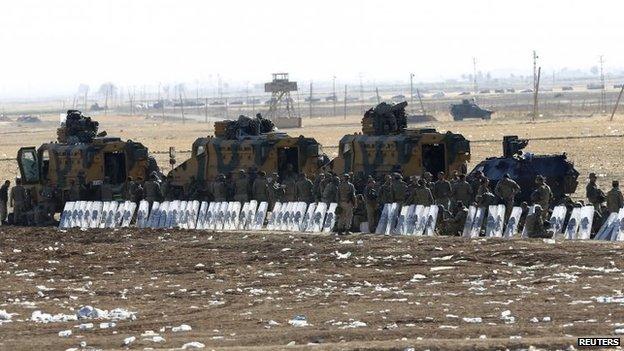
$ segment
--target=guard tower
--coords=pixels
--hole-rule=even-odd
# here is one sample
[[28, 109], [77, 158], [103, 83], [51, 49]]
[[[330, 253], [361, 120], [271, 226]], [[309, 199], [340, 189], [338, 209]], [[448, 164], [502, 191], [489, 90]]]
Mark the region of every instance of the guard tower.
[[[293, 82], [289, 81], [289, 73], [272, 73], [272, 82], [265, 83], [265, 92], [271, 92], [271, 97], [269, 109], [267, 117], [272, 120], [280, 117], [297, 117], [292, 98], [291, 97], [290, 92], [298, 90], [297, 86], [297, 82]], [[280, 116], [282, 108], [286, 110], [286, 116]]]

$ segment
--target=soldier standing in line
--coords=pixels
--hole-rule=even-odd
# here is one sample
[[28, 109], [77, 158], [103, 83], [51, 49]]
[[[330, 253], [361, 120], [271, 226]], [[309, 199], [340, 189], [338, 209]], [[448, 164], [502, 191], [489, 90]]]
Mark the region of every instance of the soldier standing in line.
[[392, 178], [388, 173], [385, 177], [385, 181], [381, 184], [377, 193], [378, 197], [379, 204], [382, 206], [385, 204], [396, 202], [395, 201], [393, 189]]
[[112, 187], [110, 183], [110, 178], [108, 177], [104, 177], [104, 179], [101, 185], [100, 186], [100, 201], [112, 201], [113, 199], [113, 191]]
[[612, 183], [612, 188], [608, 192], [606, 196], [607, 200], [607, 207], [608, 213], [618, 213], [621, 208], [624, 207], [624, 197], [619, 187], [619, 181], [615, 180]]
[[20, 178], [16, 178], [16, 185], [11, 189], [10, 194], [10, 204], [13, 209], [13, 223], [19, 225], [23, 223], [23, 216], [26, 209], [27, 197], [26, 189], [22, 186]]
[[495, 205], [497, 204], [497, 200], [495, 195], [491, 192], [489, 188], [486, 187], [481, 195], [478, 195], [479, 199], [480, 200], [476, 202], [479, 207], [484, 207], [487, 211], [489, 207], [490, 206]]
[[337, 176], [333, 176], [328, 184], [327, 183], [324, 189], [322, 201], [327, 204], [329, 205], [331, 203], [337, 202], [339, 180]]
[[269, 202], [270, 195], [269, 194], [269, 186], [267, 182], [266, 176], [266, 172], [260, 171], [257, 176], [253, 183], [252, 187], [252, 191], [253, 197], [258, 203], [265, 202]]
[[437, 204], [445, 207], [446, 208], [450, 208], [450, 200], [452, 193], [451, 183], [446, 179], [444, 172], [438, 172], [438, 180], [434, 184], [433, 191], [433, 195], [435, 200]]
[[370, 233], [374, 233], [375, 231], [378, 220], [378, 202], [377, 185], [373, 177], [369, 176], [367, 183], [364, 189], [364, 199], [366, 206], [366, 212], [369, 230]]
[[145, 196], [145, 192], [143, 187], [141, 183], [139, 182], [135, 182], [135, 184], [132, 189], [132, 192], [131, 201], [138, 203], [143, 200]]
[[321, 185], [324, 181], [325, 175], [324, 173], [319, 173], [315, 178], [313, 184], [313, 190], [315, 202], [320, 202], [322, 197], [322, 190]]
[[526, 217], [525, 227], [528, 238], [551, 238], [553, 235], [553, 233], [547, 229], [548, 222], [543, 219], [544, 215], [543, 214], [544, 211], [540, 205], [535, 205], [534, 212]]
[[314, 197], [313, 190], [314, 186], [311, 180], [308, 179], [305, 173], [300, 173], [298, 182], [296, 184], [296, 188], [297, 200], [301, 202], [305, 202], [307, 204], [314, 202]]
[[7, 218], [8, 210], [8, 201], [9, 195], [10, 181], [6, 180], [0, 188], [0, 224], [5, 222]]
[[284, 187], [284, 201], [288, 202], [292, 202], [297, 201], [297, 194], [296, 181], [294, 176], [290, 176], [285, 178], [282, 184]]
[[227, 201], [227, 187], [225, 183], [226, 179], [224, 174], [219, 174], [213, 184], [213, 192], [214, 198], [216, 202], [223, 202]]
[[474, 198], [473, 193], [473, 189], [471, 185], [466, 181], [464, 174], [459, 174], [457, 182], [453, 185], [452, 194], [452, 198], [455, 203], [455, 207], [460, 200], [464, 205], [470, 205], [473, 201]]
[[69, 190], [69, 201], [77, 201], [81, 200], [80, 193], [80, 188], [78, 184], [76, 183], [75, 179], [70, 179], [69, 182], [70, 187]]
[[393, 202], [397, 202], [401, 206], [406, 202], [408, 194], [408, 189], [407, 185], [404, 181], [400, 173], [395, 173], [391, 188], [392, 192]]
[[505, 221], [509, 218], [514, 205], [515, 196], [521, 191], [520, 187], [515, 181], [511, 179], [509, 174], [505, 174], [502, 180], [498, 182], [495, 188], [495, 194], [500, 198], [501, 198], [505, 206]]
[[545, 183], [545, 179], [542, 175], [538, 175], [535, 180], [537, 187], [531, 195], [531, 199], [534, 204], [540, 205], [541, 209], [542, 209], [541, 214], [543, 217], [543, 219], [546, 219], [548, 215], [548, 211], [553, 194], [549, 186]]
[[161, 201], [162, 197], [161, 189], [160, 185], [157, 181], [156, 175], [152, 174], [149, 179], [144, 184], [145, 195], [145, 199], [149, 202], [149, 206], [151, 209], [153, 202]]
[[239, 203], [244, 203], [248, 201], [249, 180], [245, 170], [241, 169], [236, 180], [234, 184], [234, 201], [241, 202]]
[[589, 173], [589, 181], [586, 187], [586, 196], [590, 204], [594, 206], [594, 208], [599, 210], [601, 204], [606, 200], [606, 196], [602, 190], [597, 186], [596, 182], [597, 178], [595, 173]]
[[418, 186], [414, 191], [409, 202], [411, 204], [427, 206], [430, 206], [434, 204], [433, 196], [430, 189], [426, 185], [426, 180], [422, 178], [418, 180]]
[[479, 191], [482, 183], [483, 179], [487, 179], [484, 175], [482, 171], [477, 171], [472, 179], [471, 178], [470, 184], [472, 188], [473, 199], [471, 199], [471, 202], [474, 201], [477, 195], [480, 195]]
[[430, 172], [426, 171], [425, 171], [422, 178], [425, 181], [424, 184], [427, 188], [431, 190], [434, 187], [433, 176]]
[[353, 217], [353, 212], [355, 204], [355, 187], [350, 181], [350, 177], [348, 174], [344, 174], [338, 188], [338, 204], [342, 210], [340, 215], [338, 216], [337, 227], [337, 232], [339, 233], [349, 234], [352, 225]]

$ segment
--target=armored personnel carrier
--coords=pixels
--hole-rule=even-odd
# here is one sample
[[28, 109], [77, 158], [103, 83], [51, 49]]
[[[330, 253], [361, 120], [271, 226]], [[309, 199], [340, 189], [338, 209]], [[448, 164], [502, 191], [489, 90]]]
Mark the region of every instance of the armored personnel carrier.
[[77, 110], [68, 110], [66, 118], [57, 131], [58, 142], [45, 143], [39, 147], [24, 147], [19, 149], [17, 157], [22, 183], [29, 193], [33, 207], [44, 200], [41, 196], [53, 197], [57, 212], [61, 211], [64, 203], [68, 198], [69, 191], [72, 181], [87, 189], [85, 201], [94, 196], [98, 187], [106, 178], [113, 187], [121, 187], [129, 177], [138, 180], [145, 180], [153, 172], [159, 170], [155, 160], [148, 155], [148, 149], [140, 143], [122, 140], [116, 137], [107, 137], [105, 132], [98, 133], [99, 124]]
[[463, 99], [461, 104], [452, 104], [450, 110], [451, 115], [455, 121], [459, 121], [463, 120], [467, 118], [475, 118], [487, 120], [491, 119], [491, 115], [495, 112], [494, 111], [481, 108], [473, 101], [467, 99]]
[[507, 174], [521, 186], [521, 193], [516, 196], [516, 202], [526, 201], [530, 203], [530, 196], [535, 188], [535, 179], [538, 174], [546, 177], [546, 182], [550, 187], [553, 194], [555, 203], [566, 195], [574, 193], [578, 185], [577, 180], [579, 173], [574, 167], [573, 163], [567, 160], [566, 154], [546, 155], [536, 155], [521, 151], [528, 145], [529, 139], [520, 139], [516, 136], [503, 136], [503, 157], [492, 157], [480, 162], [467, 177], [472, 180], [478, 171], [482, 172], [490, 181], [492, 191], [498, 182]]
[[470, 143], [462, 135], [449, 132], [441, 133], [432, 128], [408, 129], [407, 125], [405, 109], [408, 103], [404, 102], [394, 105], [383, 102], [366, 112], [362, 120], [362, 133], [358, 133], [344, 136], [339, 143], [338, 156], [330, 162], [332, 170], [339, 174], [351, 172], [357, 173], [362, 172], [366, 175], [380, 176], [386, 174], [399, 171], [405, 176], [421, 175], [426, 171], [436, 175], [440, 170], [449, 173], [455, 171], [466, 172], [467, 163], [470, 159]]
[[268, 174], [277, 172], [282, 178], [302, 172], [310, 175], [315, 173], [323, 166], [329, 162], [328, 158], [322, 151], [321, 145], [314, 139], [301, 136], [297, 137], [292, 137], [276, 129], [271, 121], [258, 114], [255, 118], [241, 116], [235, 121], [226, 120], [215, 123], [215, 136], [211, 136], [199, 138], [193, 143], [191, 157], [172, 170], [168, 175], [171, 186], [186, 190], [193, 178], [198, 182], [213, 181], [220, 173], [226, 175], [241, 169], [248, 170], [264, 171]]

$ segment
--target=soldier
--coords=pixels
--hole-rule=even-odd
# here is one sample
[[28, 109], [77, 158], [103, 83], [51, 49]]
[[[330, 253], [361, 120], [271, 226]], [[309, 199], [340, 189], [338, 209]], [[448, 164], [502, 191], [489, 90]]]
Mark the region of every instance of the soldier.
[[79, 186], [74, 179], [70, 179], [69, 182], [70, 187], [69, 190], [69, 201], [77, 201], [81, 200], [80, 193], [80, 188]]
[[427, 171], [423, 173], [423, 177], [422, 177], [425, 181], [424, 185], [429, 189], [431, 190], [434, 187], [433, 176], [430, 172]]
[[393, 202], [397, 202], [400, 206], [406, 202], [408, 194], [408, 189], [407, 185], [404, 181], [400, 173], [395, 173], [393, 179], [391, 188], [392, 192]]
[[380, 206], [381, 205], [395, 202], [392, 184], [392, 177], [388, 173], [385, 177], [385, 181], [381, 184], [378, 192], [377, 193]]
[[46, 225], [54, 221], [53, 220], [55, 209], [55, 190], [50, 186], [46, 185], [42, 187], [42, 188], [39, 194], [40, 195], [41, 203], [35, 207], [34, 212], [34, 219], [35, 225]]
[[485, 188], [483, 193], [480, 195], [478, 195], [478, 199], [477, 203], [478, 207], [483, 207], [487, 210], [489, 206], [496, 205], [497, 203], [496, 197], [489, 189]]
[[131, 201], [138, 203], [144, 199], [145, 195], [144, 189], [141, 183], [139, 182], [135, 182], [134, 186], [132, 188]]
[[225, 183], [226, 179], [226, 178], [224, 174], [219, 174], [216, 179], [213, 183], [213, 195], [216, 203], [217, 202], [223, 202], [227, 201], [227, 188]]
[[291, 177], [285, 177], [284, 181], [282, 182], [282, 186], [284, 186], [284, 201], [287, 202], [292, 202], [297, 201], [297, 193], [296, 180], [294, 176], [289, 176]]
[[606, 196], [607, 200], [607, 207], [608, 213], [618, 213], [621, 208], [624, 207], [624, 197], [619, 187], [619, 181], [614, 180], [612, 183], [612, 189], [608, 191]]
[[553, 195], [549, 186], [545, 182], [544, 176], [538, 175], [535, 180], [537, 187], [531, 195], [531, 199], [534, 204], [540, 205], [543, 211], [541, 212], [543, 219], [547, 219], [549, 206]]
[[411, 195], [411, 199], [408, 203], [417, 205], [430, 206], [434, 204], [434, 200], [430, 189], [426, 185], [426, 180], [422, 178], [417, 181], [418, 186]]
[[606, 196], [602, 190], [598, 188], [596, 182], [597, 178], [595, 173], [589, 173], [589, 181], [586, 187], [586, 196], [589, 202], [589, 203], [593, 205], [595, 209], [599, 209], [601, 204], [606, 200]]
[[442, 233], [443, 235], [460, 236], [462, 235], [464, 225], [466, 221], [468, 210], [465, 206], [461, 200], [456, 202], [456, 211], [454, 217], [443, 220], [444, 226], [443, 224], [444, 229]]
[[339, 180], [337, 176], [333, 176], [330, 183], [327, 184], [324, 189], [323, 194], [322, 201], [329, 205], [330, 203], [337, 202]]
[[105, 202], [106, 201], [112, 201], [113, 199], [113, 191], [112, 186], [110, 183], [110, 178], [105, 176], [99, 188], [100, 192], [99, 196], [100, 200], [101, 201]]
[[9, 180], [6, 180], [2, 186], [0, 188], [0, 224], [5, 222], [7, 218], [8, 208], [8, 197], [9, 192], [10, 182]]
[[348, 174], [344, 174], [338, 188], [338, 202], [342, 212], [337, 221], [337, 232], [348, 234], [351, 228], [353, 219], [353, 212], [355, 204], [355, 187], [350, 181], [350, 177]]
[[241, 169], [235, 182], [234, 187], [234, 201], [241, 202], [239, 203], [244, 203], [248, 201], [249, 180], [246, 173], [244, 169]]
[[269, 188], [266, 177], [266, 172], [260, 171], [257, 176], [253, 183], [252, 187], [252, 191], [253, 197], [258, 203], [265, 202], [269, 202], [270, 195], [269, 194]]
[[154, 202], [162, 201], [162, 196], [161, 187], [159, 183], [155, 174], [151, 174], [149, 180], [145, 182], [144, 186], [145, 194], [145, 198], [149, 203], [150, 209]]
[[314, 186], [311, 180], [306, 177], [308, 176], [304, 173], [299, 173], [299, 179], [296, 184], [296, 189], [297, 201], [304, 202], [307, 204], [314, 202], [314, 195], [313, 190]]
[[22, 185], [20, 178], [16, 178], [16, 185], [11, 189], [10, 194], [10, 204], [13, 209], [13, 222], [18, 225], [23, 223], [23, 216], [26, 209], [27, 201], [27, 194], [26, 190]]
[[450, 182], [446, 180], [444, 172], [438, 172], [438, 180], [434, 184], [433, 191], [433, 195], [435, 200], [438, 205], [441, 205], [448, 209], [450, 205], [450, 198], [452, 194], [452, 190]]
[[482, 171], [477, 171], [474, 176], [471, 180], [471, 186], [473, 190], [473, 200], [476, 195], [480, 195], [479, 190], [481, 186], [482, 182], [485, 177]]
[[501, 198], [505, 206], [505, 220], [507, 220], [511, 213], [514, 203], [515, 196], [520, 192], [520, 187], [515, 181], [511, 179], [509, 174], [505, 174], [502, 180], [498, 182], [495, 188], [495, 194], [500, 198]]
[[529, 207], [527, 202], [522, 202], [520, 206], [522, 211], [518, 222], [518, 231], [521, 232], [522, 232], [529, 211]]
[[464, 174], [459, 174], [457, 182], [453, 185], [452, 196], [453, 200], [456, 204], [460, 201], [465, 205], [470, 205], [473, 201], [473, 189], [471, 185], [466, 181]]
[[370, 233], [374, 233], [378, 220], [377, 213], [378, 215], [378, 204], [377, 199], [378, 197], [376, 189], [377, 185], [373, 177], [369, 177], [363, 193], [364, 199], [366, 206], [366, 212], [368, 224], [368, 228]]
[[315, 200], [315, 202], [320, 202], [322, 197], [322, 190], [321, 185], [324, 180], [325, 176], [325, 174], [323, 173], [319, 173], [315, 178], [313, 184], [313, 192]]
[[135, 181], [132, 177], [128, 177], [126, 183], [125, 182], [124, 192], [123, 196], [125, 200], [131, 201], [133, 197], [134, 192], [136, 185]]
[[535, 205], [534, 212], [526, 217], [525, 227], [527, 236], [530, 238], [551, 238], [553, 235], [552, 231], [548, 230], [549, 223], [542, 218], [544, 217], [542, 207], [539, 205]]

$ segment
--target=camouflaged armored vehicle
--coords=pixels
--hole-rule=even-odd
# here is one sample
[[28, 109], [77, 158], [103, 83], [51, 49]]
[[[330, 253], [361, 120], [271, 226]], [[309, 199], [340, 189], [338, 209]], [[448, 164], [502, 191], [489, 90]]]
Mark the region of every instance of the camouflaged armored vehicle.
[[470, 159], [470, 143], [462, 135], [449, 132], [441, 133], [431, 128], [408, 129], [405, 110], [407, 103], [405, 102], [394, 105], [383, 102], [367, 111], [362, 120], [363, 132], [344, 136], [339, 143], [338, 156], [330, 162], [332, 170], [339, 174], [351, 172], [357, 173], [362, 172], [366, 175], [380, 176], [397, 171], [401, 171], [404, 177], [415, 175], [420, 176], [426, 171], [436, 175], [440, 170], [448, 174], [454, 171], [466, 172], [467, 163]]
[[573, 163], [567, 159], [566, 154], [544, 155], [536, 155], [522, 151], [528, 144], [528, 139], [520, 139], [516, 136], [504, 136], [503, 141], [503, 157], [492, 157], [480, 162], [468, 175], [468, 179], [473, 179], [477, 172], [482, 172], [490, 181], [490, 189], [495, 189], [497, 183], [507, 174], [521, 187], [521, 193], [516, 196], [516, 202], [526, 201], [530, 203], [530, 196], [536, 186], [535, 179], [538, 174], [546, 177], [546, 183], [550, 186], [554, 199], [552, 203], [556, 203], [566, 195], [572, 194], [577, 190], [579, 173], [574, 167]]
[[83, 181], [88, 193], [93, 194], [97, 193], [97, 187], [107, 178], [112, 186], [121, 188], [129, 177], [138, 180], [145, 180], [153, 172], [159, 170], [155, 160], [148, 155], [148, 149], [140, 143], [130, 141], [124, 141], [116, 137], [107, 137], [105, 132], [97, 134], [99, 124], [76, 110], [68, 110], [66, 119], [57, 130], [58, 142], [46, 143], [37, 148], [33, 147], [24, 147], [19, 149], [17, 157], [22, 183], [29, 193], [32, 205], [36, 205], [44, 200], [42, 196], [53, 196], [53, 200], [56, 205], [56, 211], [60, 212], [64, 203], [68, 199], [71, 180], [78, 184]]
[[473, 101], [467, 99], [463, 99], [461, 104], [452, 104], [451, 107], [450, 112], [452, 116], [455, 121], [460, 121], [467, 118], [477, 118], [487, 120], [491, 119], [491, 115], [495, 112], [494, 111], [481, 108]]
[[202, 182], [212, 181], [220, 174], [227, 175], [243, 169], [247, 171], [252, 169], [270, 174], [276, 171], [282, 178], [288, 174], [295, 174], [301, 172], [312, 175], [329, 162], [320, 145], [315, 139], [302, 136], [292, 137], [276, 129], [271, 121], [258, 114], [254, 119], [241, 115], [237, 121], [226, 120], [215, 123], [215, 136], [211, 136], [199, 138], [193, 143], [190, 158], [177, 166], [167, 175], [171, 185], [179, 190], [188, 188], [193, 178], [197, 181]]

